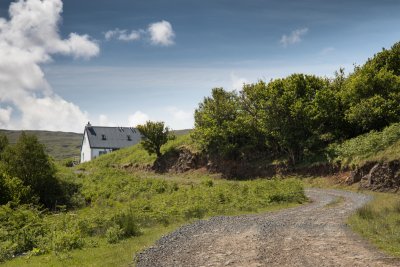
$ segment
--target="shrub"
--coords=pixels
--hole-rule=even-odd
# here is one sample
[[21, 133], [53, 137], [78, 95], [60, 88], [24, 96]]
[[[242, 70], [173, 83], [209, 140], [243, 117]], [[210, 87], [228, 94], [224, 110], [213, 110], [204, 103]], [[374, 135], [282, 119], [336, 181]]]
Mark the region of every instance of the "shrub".
[[123, 233], [123, 236], [126, 237], [136, 236], [140, 234], [140, 231], [139, 226], [136, 220], [136, 217], [134, 213], [130, 208], [128, 211], [117, 214], [113, 219], [113, 220], [121, 229]]
[[123, 238], [124, 234], [124, 230], [120, 228], [119, 224], [114, 226], [111, 226], [111, 227], [107, 229], [106, 234], [107, 242], [111, 244], [113, 244], [117, 243]]
[[80, 230], [68, 230], [64, 231], [56, 231], [54, 232], [53, 241], [53, 250], [57, 252], [62, 252], [69, 251], [75, 249], [82, 248], [84, 244], [84, 242], [79, 231]]

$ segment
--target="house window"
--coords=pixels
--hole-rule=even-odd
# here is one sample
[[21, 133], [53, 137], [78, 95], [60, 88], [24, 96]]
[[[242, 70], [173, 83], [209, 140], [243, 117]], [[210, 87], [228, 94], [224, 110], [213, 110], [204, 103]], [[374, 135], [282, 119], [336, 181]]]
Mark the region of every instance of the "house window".
[[102, 155], [106, 154], [108, 152], [104, 151], [99, 151], [99, 156]]
[[102, 140], [106, 140], [106, 137], [103, 133], [102, 136]]
[[131, 136], [129, 135], [127, 135], [127, 139], [128, 141], [132, 141]]

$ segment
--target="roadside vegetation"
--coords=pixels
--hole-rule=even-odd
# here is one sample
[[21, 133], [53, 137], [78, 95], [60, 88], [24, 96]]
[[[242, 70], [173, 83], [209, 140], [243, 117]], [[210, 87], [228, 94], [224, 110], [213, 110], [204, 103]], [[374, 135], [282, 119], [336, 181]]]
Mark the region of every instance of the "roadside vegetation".
[[393, 256], [400, 257], [400, 195], [388, 193], [370, 193], [374, 198], [374, 200], [365, 206], [359, 209], [354, 215], [349, 218], [348, 222], [351, 228], [365, 238], [370, 241], [379, 248]]
[[[8, 266], [73, 265], [87, 265], [98, 266], [114, 264], [126, 265], [133, 262], [134, 253], [149, 245], [162, 235], [180, 225], [211, 216], [266, 211], [306, 203], [302, 182], [298, 179], [257, 179], [239, 182], [237, 177], [227, 180], [201, 170], [178, 174], [158, 174], [148, 171], [157, 158], [182, 146], [193, 152], [201, 152], [210, 159], [225, 160], [235, 163], [252, 162], [255, 168], [268, 164], [282, 164], [290, 167], [318, 162], [339, 162], [344, 165], [359, 164], [371, 159], [398, 159], [400, 148], [400, 43], [396, 43], [391, 49], [381, 51], [362, 66], [356, 66], [353, 73], [346, 75], [341, 68], [332, 79], [302, 74], [294, 74], [285, 78], [245, 85], [240, 92], [230, 92], [220, 88], [213, 89], [211, 95], [203, 100], [195, 112], [195, 127], [191, 133], [172, 140], [163, 124], [147, 124], [158, 131], [151, 131], [144, 143], [102, 156], [93, 161], [68, 169], [62, 161], [56, 162], [46, 154], [46, 149], [35, 136], [23, 133], [16, 142], [11, 142], [5, 137], [0, 137], [0, 261]], [[350, 223], [353, 228], [383, 248], [397, 255], [400, 225], [398, 197], [392, 194], [383, 194], [352, 217]], [[316, 186], [326, 186], [325, 181], [310, 178], [307, 183]]]
[[226, 91], [222, 88], [214, 88], [210, 96], [203, 99], [195, 113], [195, 128], [192, 134], [203, 150], [213, 156], [229, 160], [252, 161], [259, 159], [269, 159], [271, 163], [277, 161], [292, 165], [315, 161], [328, 161], [328, 146], [333, 143], [341, 143], [346, 140], [373, 131], [379, 131], [392, 124], [400, 122], [400, 43], [396, 43], [388, 50], [384, 49], [368, 60], [364, 65], [355, 67], [353, 72], [347, 76], [341, 68], [332, 79], [312, 75], [294, 74], [284, 78], [244, 85], [242, 90], [235, 92]]
[[[7, 261], [17, 256], [26, 255], [6, 263], [12, 266], [49, 264], [62, 265], [74, 264], [77, 256], [86, 265], [103, 265], [108, 252], [101, 258], [95, 251], [103, 251], [106, 247], [120, 252], [121, 264], [132, 262], [134, 252], [153, 242], [155, 238], [179, 225], [214, 215], [235, 214], [272, 210], [306, 202], [302, 184], [295, 179], [283, 180], [226, 181], [207, 174], [195, 174], [179, 178], [168, 179], [164, 176], [143, 172], [129, 172], [111, 165], [123, 161], [127, 151], [120, 151], [74, 168], [52, 165], [49, 175], [60, 184], [67, 184], [75, 190], [69, 192], [67, 201], [43, 202], [40, 194], [31, 194], [35, 201], [19, 197], [21, 190], [13, 190], [15, 185], [26, 189], [35, 188], [20, 180], [9, 179], [1, 185], [9, 185], [10, 199], [4, 200], [0, 209], [0, 261]], [[16, 149], [28, 140], [37, 144], [37, 150], [44, 149], [33, 136], [23, 134], [18, 144], [4, 150]], [[188, 138], [184, 136], [171, 141], [164, 149], [172, 149]], [[128, 149], [130, 155], [137, 153], [141, 155], [148, 154], [140, 145]], [[96, 258], [81, 259], [82, 253], [90, 255], [92, 250]], [[133, 247], [133, 250], [123, 250], [123, 246]], [[5, 176], [10, 174], [4, 169]], [[32, 162], [32, 168], [38, 167]], [[146, 161], [138, 160], [142, 164]]]
[[399, 159], [400, 151], [400, 123], [395, 123], [379, 131], [372, 131], [366, 134], [347, 140], [340, 144], [332, 144], [329, 148], [334, 161], [339, 161], [344, 165], [361, 165], [367, 161], [387, 161]]

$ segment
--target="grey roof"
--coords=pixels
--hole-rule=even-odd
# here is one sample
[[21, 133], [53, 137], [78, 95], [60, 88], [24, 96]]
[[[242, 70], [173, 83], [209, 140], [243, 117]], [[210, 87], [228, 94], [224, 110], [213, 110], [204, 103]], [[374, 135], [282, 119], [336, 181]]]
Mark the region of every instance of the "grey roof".
[[85, 128], [85, 132], [88, 136], [89, 142], [91, 148], [108, 148], [117, 149], [126, 147], [131, 146], [140, 142], [141, 136], [138, 130], [134, 128], [124, 127], [107, 127], [95, 126], [87, 125]]

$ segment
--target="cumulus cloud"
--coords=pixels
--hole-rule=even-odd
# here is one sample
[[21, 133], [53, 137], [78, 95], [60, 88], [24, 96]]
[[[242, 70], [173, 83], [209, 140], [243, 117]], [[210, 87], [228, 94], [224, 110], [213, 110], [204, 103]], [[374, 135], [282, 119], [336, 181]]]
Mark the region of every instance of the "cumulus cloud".
[[121, 30], [117, 28], [115, 30], [111, 30], [104, 33], [105, 39], [108, 40], [115, 39], [123, 41], [135, 41], [140, 39], [141, 37], [142, 30], [137, 31], [135, 30], [129, 31], [125, 29]]
[[99, 116], [99, 120], [97, 121], [99, 121], [98, 125], [105, 126], [113, 126], [111, 127], [117, 126], [112, 122], [110, 121], [107, 115], [101, 114]]
[[146, 121], [150, 120], [149, 116], [146, 114], [140, 111], [136, 111], [134, 114], [130, 115], [128, 119], [129, 125], [129, 126], [133, 127], [137, 127], [135, 126], [146, 123]]
[[248, 84], [250, 82], [245, 78], [236, 76], [234, 73], [231, 73], [231, 79], [232, 85], [231, 85], [233, 90], [240, 90], [242, 89], [244, 84]]
[[297, 29], [291, 32], [291, 34], [287, 35], [286, 34], [281, 37], [280, 43], [285, 47], [301, 42], [304, 35], [308, 33], [308, 28], [303, 28], [301, 29]]
[[1, 108], [0, 106], [0, 127], [2, 128], [6, 128], [10, 122], [11, 117], [12, 109], [11, 107]]
[[124, 41], [136, 41], [142, 39], [143, 35], [147, 37], [152, 45], [169, 46], [174, 44], [175, 33], [171, 24], [167, 21], [163, 20], [159, 22], [151, 23], [146, 30], [142, 29], [137, 30], [133, 30], [121, 29], [117, 28], [113, 30], [110, 30], [104, 33], [105, 39], [109, 41], [113, 39]]
[[170, 23], [164, 20], [162, 21], [150, 24], [148, 28], [148, 32], [150, 33], [150, 36], [152, 44], [157, 45], [167, 46], [172, 45], [174, 44], [174, 40], [175, 34]]
[[[79, 35], [72, 32], [67, 39], [61, 39], [58, 27], [60, 22], [63, 5], [61, 0], [22, 0], [10, 4], [9, 11], [9, 20], [0, 17], [0, 104], [8, 103], [9, 107], [0, 109], [0, 126], [6, 128], [41, 129], [51, 130], [74, 131], [80, 132], [82, 127], [88, 120], [88, 115], [77, 106], [63, 99], [54, 92], [46, 80], [40, 65], [52, 61], [52, 55], [57, 54], [87, 59], [99, 54], [99, 46], [87, 35]], [[11, 116], [16, 111], [18, 116]]]
[[173, 106], [166, 108], [167, 113], [169, 114], [168, 123], [173, 129], [183, 129], [188, 127], [188, 125], [192, 125], [190, 126], [193, 127], [194, 121], [194, 117], [193, 112], [191, 112], [185, 111]]

